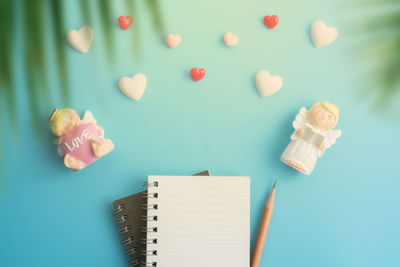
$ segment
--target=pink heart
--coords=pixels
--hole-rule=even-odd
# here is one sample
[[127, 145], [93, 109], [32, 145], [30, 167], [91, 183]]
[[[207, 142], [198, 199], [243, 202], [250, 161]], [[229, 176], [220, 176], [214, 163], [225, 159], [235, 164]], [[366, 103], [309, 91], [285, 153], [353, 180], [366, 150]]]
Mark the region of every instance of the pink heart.
[[237, 36], [236, 36], [230, 32], [228, 32], [224, 34], [224, 41], [227, 46], [235, 46], [237, 45], [239, 41], [239, 37]]
[[182, 39], [180, 35], [179, 34], [175, 35], [171, 34], [168, 34], [166, 37], [166, 41], [167, 45], [171, 48], [175, 48], [176, 47], [180, 44]]

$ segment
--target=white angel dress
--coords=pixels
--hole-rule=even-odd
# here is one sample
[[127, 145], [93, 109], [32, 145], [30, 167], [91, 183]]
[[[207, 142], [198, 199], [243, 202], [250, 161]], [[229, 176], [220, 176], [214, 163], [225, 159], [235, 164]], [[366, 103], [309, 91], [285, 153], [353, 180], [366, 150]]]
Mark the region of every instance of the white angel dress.
[[[292, 124], [295, 130], [295, 131], [291, 136], [291, 141], [281, 156], [281, 161], [287, 164], [293, 162], [301, 166], [304, 170], [304, 174], [310, 175], [313, 170], [318, 158], [323, 156], [325, 150], [335, 143], [337, 138], [342, 134], [341, 130], [336, 130], [332, 129], [325, 131], [318, 130], [309, 123], [307, 119], [307, 108], [302, 107]], [[295, 133], [298, 129], [303, 129], [304, 133], [303, 138]], [[324, 149], [317, 148], [322, 141], [324, 145]]]

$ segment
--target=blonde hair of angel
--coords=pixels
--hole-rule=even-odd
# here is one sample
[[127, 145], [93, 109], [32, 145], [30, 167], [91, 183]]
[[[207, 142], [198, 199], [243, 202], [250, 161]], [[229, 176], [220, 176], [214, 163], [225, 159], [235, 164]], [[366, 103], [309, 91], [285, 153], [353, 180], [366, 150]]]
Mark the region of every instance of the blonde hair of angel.
[[329, 102], [322, 101], [324, 102], [318, 102], [314, 104], [311, 108], [313, 108], [315, 106], [320, 105], [328, 111], [333, 115], [335, 116], [336, 120], [337, 121], [338, 121], [340, 113], [340, 111], [338, 107], [336, 105]]
[[49, 120], [49, 125], [50, 129], [53, 133], [55, 135], [58, 137], [60, 137], [62, 133], [62, 124], [65, 116], [69, 114], [70, 112], [74, 112], [72, 109], [64, 108], [60, 109], [55, 109], [50, 116], [48, 122]]

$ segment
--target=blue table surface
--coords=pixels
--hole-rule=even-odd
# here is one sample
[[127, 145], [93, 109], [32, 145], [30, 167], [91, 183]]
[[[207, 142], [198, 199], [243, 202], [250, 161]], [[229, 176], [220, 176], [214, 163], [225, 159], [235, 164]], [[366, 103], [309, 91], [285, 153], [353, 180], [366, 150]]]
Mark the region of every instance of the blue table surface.
[[[400, 233], [398, 151], [400, 147], [398, 121], [371, 109], [372, 95], [376, 87], [363, 78], [368, 65], [351, 56], [357, 49], [353, 44], [359, 37], [347, 31], [352, 22], [363, 16], [365, 10], [348, 0], [266, 1], [161, 1], [161, 11], [166, 33], [180, 33], [183, 40], [179, 48], [171, 49], [164, 44], [164, 36], [154, 33], [150, 13], [142, 2], [131, 29], [122, 32], [117, 23], [118, 15], [128, 15], [123, 1], [112, 1], [114, 54], [112, 63], [108, 63], [101, 24], [93, 8], [95, 38], [89, 53], [81, 54], [68, 47], [67, 54], [71, 97], [70, 106], [82, 115], [85, 110], [91, 110], [108, 137], [114, 141], [116, 150], [81, 172], [73, 173], [64, 167], [54, 145], [47, 123], [47, 118], [53, 108], [61, 106], [52, 39], [46, 36], [48, 69], [52, 94], [50, 106], [43, 103], [41, 133], [35, 134], [31, 122], [23, 70], [24, 54], [15, 54], [16, 86], [18, 97], [18, 136], [9, 128], [7, 112], [2, 109], [4, 158], [0, 191], [0, 266], [126, 266], [126, 261], [111, 211], [112, 201], [142, 190], [141, 184], [150, 175], [189, 175], [207, 169], [214, 175], [247, 175], [251, 177], [251, 243], [254, 243], [263, 205], [276, 177], [278, 181], [275, 208], [262, 260], [261, 266], [400, 266], [398, 255]], [[318, 162], [312, 176], [306, 176], [290, 169], [278, 160], [292, 133], [291, 123], [300, 108], [322, 100], [332, 101], [341, 108], [341, 116], [337, 127], [343, 131], [343, 135]], [[322, 19], [339, 30], [339, 38], [332, 46], [314, 49], [309, 37], [309, 28], [314, 19]], [[137, 103], [123, 95], [117, 85], [120, 77], [129, 76], [139, 72], [147, 75], [148, 85], [142, 99]], [[283, 88], [273, 96], [263, 99], [258, 96], [254, 83], [255, 74], [262, 68], [283, 78]], [[76, 1], [64, 1], [65, 17], [65, 31], [78, 28], [84, 23]], [[222, 43], [222, 34], [229, 30], [240, 37], [239, 46], [228, 48]], [[280, 22], [274, 30], [269, 30], [261, 23], [265, 14], [279, 14]], [[197, 84], [190, 79], [189, 72], [192, 67], [204, 67], [208, 74]], [[139, 31], [140, 53], [135, 57], [132, 39], [133, 31]], [[17, 51], [24, 45], [21, 36], [21, 23], [17, 22]]]

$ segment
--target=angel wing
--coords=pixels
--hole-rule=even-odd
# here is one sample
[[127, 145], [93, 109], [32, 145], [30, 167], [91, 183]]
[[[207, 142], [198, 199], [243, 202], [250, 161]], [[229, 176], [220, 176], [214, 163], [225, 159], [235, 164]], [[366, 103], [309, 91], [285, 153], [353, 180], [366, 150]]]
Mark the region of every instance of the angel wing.
[[64, 156], [64, 153], [61, 147], [61, 145], [58, 145], [57, 147], [58, 155], [62, 157]]
[[296, 117], [292, 124], [293, 128], [296, 130], [303, 128], [304, 128], [307, 120], [307, 109], [304, 107], [302, 107]]
[[90, 123], [97, 124], [97, 122], [93, 115], [90, 111], [86, 111], [84, 114], [83, 121], [85, 123]]
[[342, 135], [342, 131], [340, 130], [332, 130], [334, 129], [330, 130], [326, 133], [324, 143], [323, 141], [326, 150], [328, 148], [331, 146], [336, 143], [336, 139], [340, 137]]
[[85, 111], [83, 119], [84, 123], [91, 123], [96, 125], [96, 127], [100, 132], [101, 139], [102, 138], [104, 138], [104, 130], [101, 126], [97, 125], [97, 121], [94, 117], [92, 113], [89, 111]]
[[53, 142], [57, 147], [58, 155], [62, 157], [64, 156], [64, 153], [61, 147], [61, 137], [59, 138], [55, 138], [53, 141]]

